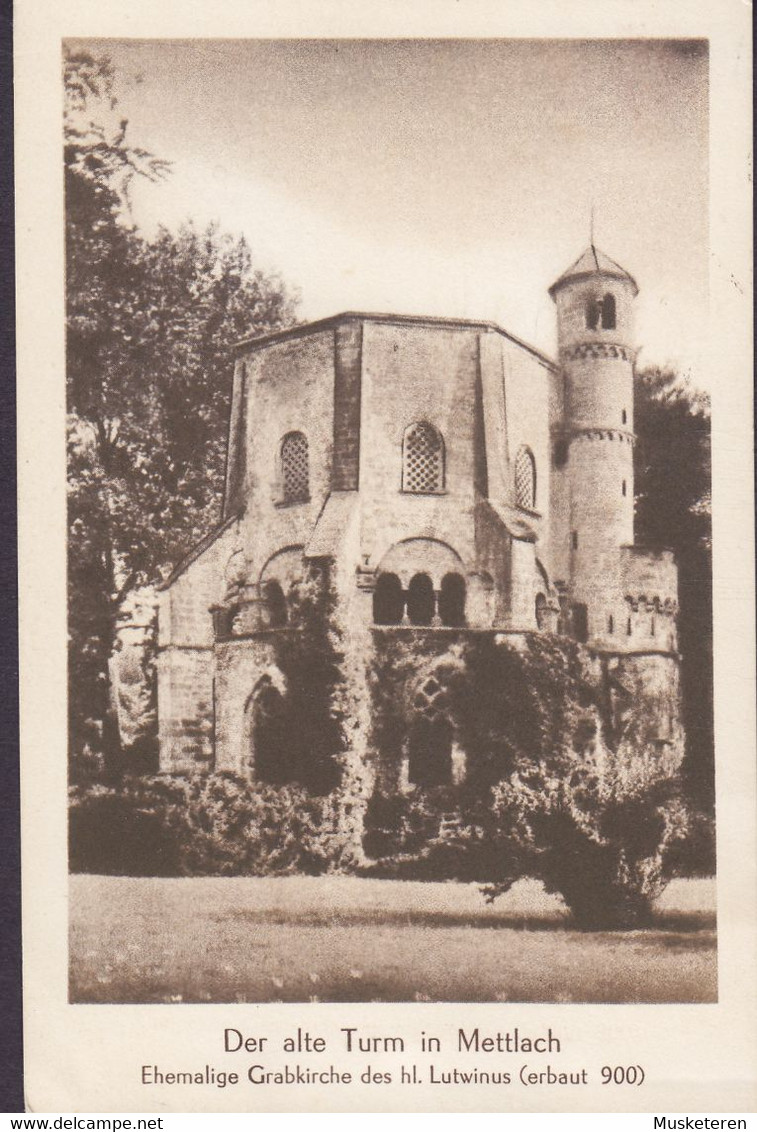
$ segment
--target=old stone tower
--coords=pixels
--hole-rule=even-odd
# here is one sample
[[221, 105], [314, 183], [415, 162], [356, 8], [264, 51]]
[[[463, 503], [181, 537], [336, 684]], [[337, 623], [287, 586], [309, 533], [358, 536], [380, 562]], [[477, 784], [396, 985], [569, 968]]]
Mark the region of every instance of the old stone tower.
[[[353, 676], [353, 733], [388, 791], [465, 781], [467, 756], [443, 707], [443, 666], [465, 635], [484, 633], [521, 639], [530, 633], [559, 633], [580, 640], [606, 669], [619, 700], [650, 712], [656, 742], [680, 744], [676, 626], [677, 574], [672, 552], [634, 546], [633, 306], [638, 286], [626, 271], [592, 246], [549, 288], [557, 310], [559, 354], [557, 363], [492, 323], [350, 312], [240, 344], [234, 377], [223, 522], [176, 567], [161, 591], [158, 667], [161, 769], [166, 772], [232, 771], [262, 782], [287, 782], [286, 749], [275, 722], [287, 716], [287, 679], [279, 662], [281, 641], [297, 641], [299, 597], [311, 578], [328, 576], [346, 664]], [[403, 636], [416, 663], [396, 707], [407, 733], [393, 755], [372, 752], [367, 668], [376, 640]]]

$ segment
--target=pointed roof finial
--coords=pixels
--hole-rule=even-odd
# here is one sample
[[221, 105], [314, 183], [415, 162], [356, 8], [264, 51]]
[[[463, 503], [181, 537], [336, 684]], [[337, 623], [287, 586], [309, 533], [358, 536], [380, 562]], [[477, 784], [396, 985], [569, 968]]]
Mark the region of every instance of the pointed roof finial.
[[595, 203], [593, 198], [591, 202], [590, 215], [590, 245], [593, 249], [594, 245], [594, 235], [595, 213]]
[[548, 290], [553, 299], [558, 289], [566, 283], [580, 279], [585, 279], [595, 275], [624, 280], [633, 286], [634, 296], [638, 293], [638, 287], [632, 276], [623, 268], [595, 246], [592, 243], [567, 271], [563, 273]]

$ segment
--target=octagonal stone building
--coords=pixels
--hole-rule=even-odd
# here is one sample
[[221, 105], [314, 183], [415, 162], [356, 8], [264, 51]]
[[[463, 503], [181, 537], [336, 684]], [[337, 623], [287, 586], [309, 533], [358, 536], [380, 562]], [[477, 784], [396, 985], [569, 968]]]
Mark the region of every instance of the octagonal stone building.
[[[277, 659], [280, 641], [298, 637], [298, 596], [313, 576], [329, 577], [334, 625], [354, 686], [352, 731], [370, 754], [369, 658], [377, 635], [404, 635], [417, 656], [417, 680], [406, 692], [407, 735], [399, 750], [380, 764], [384, 790], [462, 782], [468, 770], [453, 722], [428, 709], [429, 673], [460, 638], [481, 632], [520, 639], [532, 633], [561, 634], [582, 642], [606, 667], [627, 699], [654, 705], [655, 733], [660, 744], [681, 743], [676, 625], [677, 571], [671, 551], [634, 545], [633, 307], [638, 285], [623, 268], [592, 246], [550, 288], [558, 318], [558, 357], [555, 361], [490, 322], [349, 312], [239, 344], [234, 376], [223, 522], [176, 567], [162, 588], [159, 616], [158, 691], [161, 771], [189, 773], [228, 770], [264, 783], [299, 780], [272, 721], [287, 714], [287, 680]], [[414, 750], [413, 703], [426, 725], [422, 743]]]

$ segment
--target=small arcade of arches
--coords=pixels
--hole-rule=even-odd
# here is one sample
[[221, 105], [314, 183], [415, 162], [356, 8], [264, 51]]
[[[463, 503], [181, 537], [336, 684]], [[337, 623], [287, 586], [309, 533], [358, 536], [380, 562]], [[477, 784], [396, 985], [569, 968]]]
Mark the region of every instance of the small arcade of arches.
[[431, 494], [443, 492], [445, 488], [445, 448], [442, 434], [432, 425], [426, 421], [419, 421], [408, 426], [403, 436], [402, 467], [402, 490], [407, 493], [420, 494]]
[[380, 573], [376, 583], [373, 598], [373, 622], [378, 625], [401, 625], [460, 627], [465, 626], [466, 583], [462, 575], [453, 572], [443, 575], [439, 592], [435, 591], [431, 578], [424, 572], [416, 573], [410, 580], [407, 590], [403, 590], [402, 584], [398, 576], [391, 572]]

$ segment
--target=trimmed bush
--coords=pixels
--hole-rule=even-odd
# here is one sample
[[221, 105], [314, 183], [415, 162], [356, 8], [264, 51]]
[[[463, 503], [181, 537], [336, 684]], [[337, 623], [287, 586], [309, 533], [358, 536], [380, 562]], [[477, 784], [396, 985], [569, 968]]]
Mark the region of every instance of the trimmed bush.
[[499, 833], [491, 806], [490, 792], [476, 793], [461, 787], [445, 787], [424, 791], [416, 788], [406, 794], [390, 796], [377, 794], [370, 800], [366, 812], [365, 851], [374, 860], [360, 871], [367, 875], [422, 880], [490, 881], [503, 875], [503, 862], [507, 860], [507, 845]]
[[569, 906], [578, 925], [593, 929], [628, 929], [649, 922], [652, 904], [676, 870], [671, 848], [686, 837], [689, 816], [680, 795], [678, 777], [655, 750], [645, 752], [623, 749], [616, 752], [597, 750], [591, 755], [564, 754], [534, 765], [522, 764], [513, 775], [495, 788], [493, 810], [501, 832], [511, 849], [508, 876], [484, 889], [488, 899], [494, 899], [525, 874], [540, 878], [549, 892], [558, 892]]
[[320, 874], [339, 867], [348, 853], [352, 837], [342, 833], [342, 799], [338, 793], [325, 797], [314, 797], [298, 786], [252, 786], [247, 780], [225, 773], [193, 778], [163, 776], [126, 779], [117, 787], [74, 787], [70, 793], [69, 862], [70, 871], [142, 876], [197, 875], [280, 875], [292, 873]]

